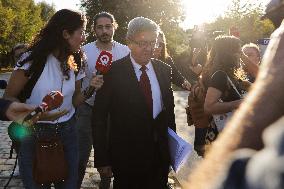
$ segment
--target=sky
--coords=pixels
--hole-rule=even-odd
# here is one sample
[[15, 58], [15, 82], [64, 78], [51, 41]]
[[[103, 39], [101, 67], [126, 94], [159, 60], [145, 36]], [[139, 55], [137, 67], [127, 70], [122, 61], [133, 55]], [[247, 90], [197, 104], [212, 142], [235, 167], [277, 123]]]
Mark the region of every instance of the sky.
[[[186, 29], [191, 28], [195, 25], [200, 25], [205, 22], [211, 22], [220, 15], [222, 15], [227, 9], [231, 1], [232, 0], [180, 0], [182, 1], [186, 11], [186, 18], [184, 22], [180, 25]], [[57, 11], [63, 8], [65, 8], [79, 10], [80, 6], [80, 0], [44, 0], [45, 1], [50, 4], [54, 4]], [[256, 1], [261, 2], [265, 4], [270, 0], [250, 0], [252, 1]], [[43, 0], [35, 0], [35, 2], [39, 2]]]

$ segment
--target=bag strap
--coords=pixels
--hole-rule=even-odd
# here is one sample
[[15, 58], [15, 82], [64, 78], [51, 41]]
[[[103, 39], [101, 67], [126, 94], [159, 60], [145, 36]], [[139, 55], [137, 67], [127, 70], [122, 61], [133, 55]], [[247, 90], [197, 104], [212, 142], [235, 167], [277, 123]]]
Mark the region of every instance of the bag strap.
[[32, 91], [34, 87], [42, 73], [44, 69], [45, 65], [46, 64], [41, 64], [40, 68], [34, 72], [23, 88], [18, 96], [19, 101], [24, 103], [26, 100], [27, 99], [31, 96]]
[[[225, 74], [226, 74], [228, 80], [230, 84], [233, 88], [240, 98], [244, 98], [243, 97], [239, 92], [236, 87], [227, 74], [227, 73], [221, 70], [217, 70], [223, 72]], [[212, 74], [211, 79], [213, 76]], [[217, 72], [216, 70], [215, 74]]]
[[231, 80], [227, 74], [227, 78], [229, 82], [235, 91], [239, 96], [240, 98], [244, 98], [243, 97], [239, 92], [234, 84]]

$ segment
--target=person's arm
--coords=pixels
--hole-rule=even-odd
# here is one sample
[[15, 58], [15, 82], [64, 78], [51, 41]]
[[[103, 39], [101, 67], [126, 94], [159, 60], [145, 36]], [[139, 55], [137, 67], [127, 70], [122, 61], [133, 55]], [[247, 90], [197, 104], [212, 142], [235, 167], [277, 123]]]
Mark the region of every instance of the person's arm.
[[83, 103], [86, 100], [92, 96], [95, 91], [99, 90], [102, 86], [104, 81], [103, 80], [103, 75], [95, 75], [90, 82], [90, 84], [88, 88], [82, 91], [81, 90], [81, 80], [77, 80], [75, 84], [75, 90], [72, 101], [73, 101], [73, 105], [76, 107]]
[[243, 148], [249, 148], [258, 150], [263, 147], [263, 142], [261, 138], [264, 129], [281, 117], [284, 113], [284, 92], [283, 88], [284, 84], [284, 66], [283, 62], [284, 58], [284, 31], [282, 26], [282, 31], [278, 30], [275, 31], [268, 46], [263, 59], [263, 63], [260, 69], [257, 79], [245, 100], [241, 105], [221, 134], [213, 144], [205, 159], [200, 164], [195, 171], [190, 175], [188, 185], [190, 188], [201, 189], [211, 189], [218, 181], [218, 177], [222, 176], [232, 158], [232, 154], [238, 149]]
[[220, 102], [219, 100], [222, 94], [223, 93], [219, 90], [215, 88], [211, 87], [209, 87], [207, 91], [207, 92], [204, 104], [204, 111], [209, 115], [226, 113], [234, 110], [238, 108], [238, 107], [242, 101], [243, 100], [237, 100], [229, 102]]
[[209, 83], [209, 87], [208, 87], [205, 99], [204, 106], [204, 111], [208, 114], [219, 114], [226, 113], [232, 111], [238, 107], [241, 102], [241, 100], [237, 100], [229, 102], [220, 102], [219, 100], [223, 94], [224, 94], [229, 90], [228, 77], [226, 73], [222, 71], [216, 71], [211, 77]]
[[110, 166], [109, 158], [109, 154], [108, 149], [109, 151], [108, 140], [108, 118], [110, 111], [110, 107], [112, 99], [111, 73], [110, 72], [104, 76], [105, 80], [104, 84], [100, 90], [96, 93], [96, 98], [94, 102], [92, 120], [92, 126], [93, 142], [94, 152], [96, 155], [94, 159], [94, 164], [95, 166], [101, 174], [103, 174], [108, 177], [112, 175]]
[[[19, 100], [17, 97], [20, 93], [29, 79], [25, 74], [25, 70], [21, 69], [19, 69], [13, 71], [8, 83], [8, 84], [3, 96], [4, 98], [12, 101], [19, 102]], [[53, 121], [68, 113], [68, 111], [66, 110], [62, 110], [60, 111], [52, 113], [46, 112], [45, 112], [40, 115], [40, 120], [43, 121]]]
[[[36, 108], [32, 106], [27, 104], [15, 102], [12, 102], [8, 107], [6, 111], [6, 115], [8, 119], [12, 121], [16, 121], [20, 118], [21, 118], [25, 116], [31, 112]], [[38, 118], [35, 119], [33, 118], [35, 122], [39, 119], [39, 115]]]
[[191, 85], [179, 71], [174, 63], [172, 58], [170, 56], [167, 60], [166, 65], [167, 63], [170, 67], [171, 65], [172, 71], [172, 75], [171, 73], [172, 79], [172, 83], [173, 83], [178, 86], [186, 90], [190, 90], [191, 86]]
[[198, 77], [201, 73], [203, 68], [199, 61], [198, 62], [198, 57], [202, 56], [203, 52], [202, 54], [203, 50], [200, 48], [194, 48], [190, 55], [190, 60], [191, 62], [189, 64], [189, 69], [193, 72], [196, 77]]
[[25, 71], [21, 69], [18, 69], [13, 71], [10, 78], [6, 89], [3, 96], [6, 99], [8, 99], [12, 101], [19, 101], [17, 97], [20, 93], [22, 89], [23, 89], [29, 78], [25, 75]]

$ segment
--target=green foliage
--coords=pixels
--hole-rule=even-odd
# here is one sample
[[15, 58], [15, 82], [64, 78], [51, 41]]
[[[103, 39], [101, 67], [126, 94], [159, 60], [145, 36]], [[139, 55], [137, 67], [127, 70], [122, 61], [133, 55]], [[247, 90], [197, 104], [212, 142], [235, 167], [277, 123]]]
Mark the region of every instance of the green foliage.
[[223, 17], [219, 17], [215, 22], [205, 25], [208, 30], [222, 30], [229, 34], [229, 28], [233, 26], [238, 28], [240, 33], [240, 39], [246, 43], [251, 42], [256, 43], [257, 39], [263, 38], [265, 37], [269, 37], [272, 32], [274, 28], [272, 24], [269, 20], [261, 20], [261, 17], [264, 11], [263, 5], [260, 3], [249, 1], [237, 0], [233, 0], [231, 6], [228, 10]]
[[[91, 21], [95, 14], [102, 11], [106, 11], [112, 13], [118, 22], [119, 28], [116, 32], [115, 36], [115, 40], [125, 43], [125, 36], [127, 29], [127, 25], [129, 21], [135, 17], [139, 16], [143, 16], [149, 18], [153, 20], [160, 25], [166, 36], [168, 40], [169, 48], [172, 52], [176, 52], [174, 50], [178, 45], [178, 44], [183, 42], [182, 38], [184, 33], [180, 27], [179, 29], [179, 24], [184, 18], [184, 11], [181, 4], [180, 0], [120, 0], [81, 0], [81, 5], [86, 11], [87, 15]], [[93, 24], [89, 22], [87, 27], [87, 31], [89, 35], [88, 41], [94, 40], [92, 33], [91, 24]]]
[[3, 57], [7, 56], [11, 50], [14, 45], [18, 43], [29, 43], [36, 34], [50, 17], [55, 11], [54, 6], [51, 6], [45, 3], [35, 4], [33, 0], [0, 0], [0, 58], [1, 64], [4, 64], [4, 58]]
[[39, 2], [38, 6], [40, 6], [41, 10], [41, 17], [44, 22], [47, 22], [56, 11], [55, 12], [55, 8], [54, 4], [50, 5], [44, 1], [40, 2]]

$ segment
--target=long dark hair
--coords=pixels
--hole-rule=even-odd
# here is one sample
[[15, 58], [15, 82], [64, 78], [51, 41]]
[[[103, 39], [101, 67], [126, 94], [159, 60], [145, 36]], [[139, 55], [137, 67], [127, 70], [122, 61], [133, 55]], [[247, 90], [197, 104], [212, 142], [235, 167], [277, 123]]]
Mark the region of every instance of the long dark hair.
[[32, 63], [30, 67], [26, 72], [26, 76], [29, 76], [35, 72], [45, 64], [47, 59], [47, 56], [55, 50], [58, 50], [58, 58], [61, 63], [61, 69], [65, 77], [66, 75], [69, 80], [69, 70], [77, 67], [74, 61], [71, 61], [75, 58], [70, 58], [73, 52], [72, 52], [68, 43], [63, 37], [63, 31], [66, 30], [70, 35], [76, 30], [84, 26], [86, 21], [85, 17], [81, 13], [67, 9], [63, 9], [56, 12], [51, 18], [45, 26], [36, 36], [31, 44], [28, 49], [30, 53], [26, 58], [19, 62], [18, 62], [17, 66], [21, 66], [28, 62]]
[[240, 56], [235, 55], [240, 52], [241, 46], [240, 47], [241, 42], [240, 39], [233, 36], [218, 36], [214, 41], [211, 49], [208, 56], [207, 61], [202, 73], [202, 79], [206, 86], [207, 85], [209, 81], [211, 76], [217, 71], [220, 70], [225, 72], [230, 78], [235, 83], [237, 83], [237, 80], [240, 79], [236, 74], [236, 72], [239, 68], [239, 60]]

